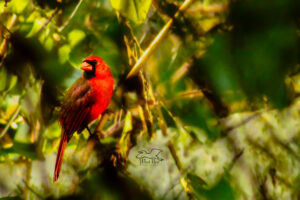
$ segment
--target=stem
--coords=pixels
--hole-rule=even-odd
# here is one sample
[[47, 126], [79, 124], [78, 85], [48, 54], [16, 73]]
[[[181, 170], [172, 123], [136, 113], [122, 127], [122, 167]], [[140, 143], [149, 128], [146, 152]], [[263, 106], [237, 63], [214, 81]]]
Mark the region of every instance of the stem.
[[56, 8], [54, 12], [53, 12], [49, 18], [40, 29], [36, 34], [36, 35], [40, 33], [43, 29], [45, 29], [48, 24], [50, 23], [53, 18], [58, 12], [59, 10]]
[[105, 124], [108, 118], [108, 116], [105, 112], [101, 117], [92, 135], [90, 135], [88, 140], [88, 144], [83, 153], [81, 157], [81, 163], [85, 166], [88, 160], [97, 141], [102, 137], [101, 132], [101, 130]]
[[7, 124], [3, 130], [0, 135], [0, 139], [5, 135], [8, 130], [10, 126], [16, 118], [18, 115], [20, 111], [21, 106], [19, 104], [16, 110]]
[[[4, 60], [5, 55], [3, 54], [5, 54], [8, 41], [8, 37], [5, 37], [2, 43], [1, 42], [0, 51], [0, 68]], [[17, 15], [15, 14], [13, 14], [11, 18], [7, 28], [3, 25], [8, 33], [11, 34], [10, 29], [13, 27], [17, 20]]]
[[187, 8], [194, 0], [185, 0], [185, 1], [180, 7], [176, 13], [174, 14], [173, 18], [170, 19], [151, 43], [142, 55], [135, 64], [134, 66], [129, 73], [128, 72], [127, 78], [129, 78], [136, 74], [141, 68], [145, 62], [151, 55], [158, 45], [164, 38], [167, 35], [168, 31], [173, 23], [175, 18], [177, 18], [181, 12]]
[[61, 26], [58, 30], [60, 33], [70, 22], [78, 10], [78, 9], [83, 1], [84, 0], [79, 0], [79, 1], [72, 13], [69, 18], [62, 27]]
[[44, 199], [42, 196], [35, 191], [33, 191], [35, 190], [31, 188], [25, 180], [23, 180], [23, 182], [28, 190], [34, 194], [34, 195], [40, 199]]

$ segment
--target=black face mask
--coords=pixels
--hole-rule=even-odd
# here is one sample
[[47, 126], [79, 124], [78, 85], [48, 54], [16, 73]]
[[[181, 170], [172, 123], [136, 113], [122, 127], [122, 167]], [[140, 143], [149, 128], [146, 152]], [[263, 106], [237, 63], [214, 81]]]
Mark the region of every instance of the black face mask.
[[83, 61], [89, 63], [92, 67], [92, 71], [86, 71], [84, 72], [84, 76], [87, 80], [88, 79], [95, 77], [95, 70], [97, 63], [97, 61], [95, 60], [89, 61], [91, 60], [85, 60]]

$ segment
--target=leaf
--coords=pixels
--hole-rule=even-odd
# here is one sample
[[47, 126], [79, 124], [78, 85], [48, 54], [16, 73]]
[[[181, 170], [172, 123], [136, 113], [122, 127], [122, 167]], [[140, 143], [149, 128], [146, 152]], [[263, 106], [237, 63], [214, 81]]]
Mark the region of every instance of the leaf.
[[181, 121], [186, 125], [193, 126], [197, 127], [201, 129], [205, 132], [209, 139], [213, 140], [217, 138], [220, 134], [222, 129], [218, 126], [218, 122], [217, 118], [206, 104], [198, 99], [181, 99], [183, 100], [178, 100], [172, 105], [170, 109], [173, 115], [178, 116]]
[[17, 196], [15, 197], [1, 197], [0, 200], [21, 200], [22, 198]]
[[7, 78], [7, 74], [5, 70], [6, 69], [2, 67], [0, 71], [0, 75], [1, 79], [0, 80], [0, 91], [1, 91], [5, 90], [6, 86]]
[[16, 85], [17, 81], [17, 76], [10, 74], [7, 73], [5, 69], [6, 68], [1, 68], [0, 71], [0, 78], [1, 76], [0, 83], [0, 91], [8, 91], [10, 90]]
[[26, 115], [28, 115], [29, 116], [34, 114], [38, 108], [38, 104], [40, 92], [40, 89], [38, 84], [36, 84], [31, 87], [27, 86], [26, 89], [26, 93], [24, 97], [21, 101], [21, 105], [24, 112], [25, 110]]
[[13, 13], [17, 14], [21, 14], [27, 6], [29, 4], [29, 0], [13, 0], [12, 2], [8, 3], [8, 9], [12, 11]]
[[77, 45], [78, 43], [84, 39], [86, 35], [83, 31], [78, 29], [75, 29], [71, 31], [68, 35], [68, 39], [71, 47], [73, 47]]
[[187, 174], [187, 178], [190, 180], [194, 187], [198, 188], [200, 187], [202, 188], [203, 186], [207, 186], [207, 183], [201, 178], [195, 174], [190, 172], [190, 173]]
[[47, 20], [43, 18], [41, 19], [38, 18], [38, 19], [33, 22], [33, 25], [30, 31], [26, 36], [27, 37], [31, 37], [35, 35], [42, 27], [46, 21]]
[[161, 108], [161, 110], [162, 114], [165, 121], [168, 127], [176, 127], [176, 123], [174, 119], [173, 118], [173, 117], [169, 112], [163, 105]]
[[59, 48], [58, 52], [59, 56], [59, 60], [60, 64], [62, 64], [66, 62], [69, 58], [69, 57], [71, 50], [71, 49], [69, 45], [64, 45], [60, 48]]
[[11, 148], [1, 149], [0, 150], [0, 155], [14, 154], [15, 153], [19, 154], [20, 156], [24, 156], [33, 160], [37, 159], [37, 155], [35, 151], [35, 145], [30, 143], [23, 143], [14, 141], [14, 143], [12, 147]]
[[122, 158], [126, 158], [129, 151], [129, 148], [131, 144], [130, 137], [130, 133], [132, 130], [132, 117], [130, 112], [126, 113], [125, 122], [121, 138], [119, 141], [118, 145], [119, 149], [119, 153], [121, 157]]
[[196, 197], [205, 197], [206, 199], [221, 200], [234, 200], [235, 198], [234, 190], [233, 189], [228, 181], [226, 177], [223, 177], [216, 185], [211, 188], [207, 188], [207, 186], [205, 182], [199, 177], [194, 174], [190, 173], [187, 176], [187, 178], [189, 185], [192, 189], [192, 195]]
[[118, 11], [123, 15], [136, 24], [140, 24], [143, 23], [146, 18], [147, 15], [152, 1], [150, 0], [110, 0], [112, 7]]

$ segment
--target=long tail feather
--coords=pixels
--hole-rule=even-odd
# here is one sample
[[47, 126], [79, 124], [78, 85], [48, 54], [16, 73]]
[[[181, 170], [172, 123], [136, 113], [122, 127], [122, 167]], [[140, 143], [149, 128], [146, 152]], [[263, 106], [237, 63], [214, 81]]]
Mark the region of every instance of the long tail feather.
[[61, 140], [60, 141], [59, 148], [57, 154], [56, 160], [54, 173], [53, 182], [56, 182], [58, 179], [62, 163], [64, 151], [68, 140], [68, 138], [67, 134], [63, 131]]

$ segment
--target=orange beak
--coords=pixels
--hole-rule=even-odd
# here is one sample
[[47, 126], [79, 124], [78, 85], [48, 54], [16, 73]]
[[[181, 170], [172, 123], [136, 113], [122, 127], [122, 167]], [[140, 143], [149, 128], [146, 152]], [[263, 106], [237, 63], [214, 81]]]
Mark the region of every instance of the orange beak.
[[81, 69], [85, 71], [92, 71], [93, 69], [93, 68], [89, 63], [85, 62], [83, 62], [81, 66]]

